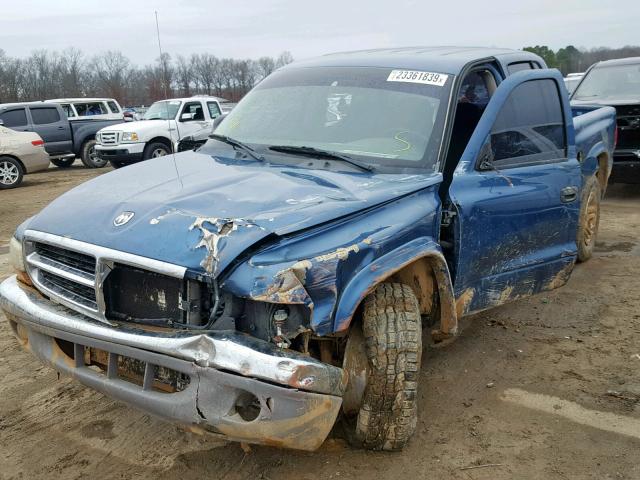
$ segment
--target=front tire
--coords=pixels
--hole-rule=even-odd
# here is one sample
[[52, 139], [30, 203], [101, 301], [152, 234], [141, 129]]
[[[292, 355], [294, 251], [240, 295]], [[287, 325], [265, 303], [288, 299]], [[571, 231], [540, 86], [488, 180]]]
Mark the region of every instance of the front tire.
[[415, 431], [417, 420], [417, 391], [422, 351], [421, 318], [417, 298], [409, 286], [398, 283], [382, 283], [365, 300], [362, 319], [366, 355], [368, 362], [366, 385], [355, 427], [355, 442], [366, 449], [394, 451], [401, 450], [407, 443]]
[[93, 168], [101, 168], [105, 167], [108, 163], [106, 159], [103, 159], [98, 156], [95, 148], [96, 144], [96, 140], [90, 139], [85, 142], [82, 147], [81, 152], [81, 160], [86, 167]]
[[596, 177], [592, 175], [585, 183], [583, 188], [582, 199], [577, 237], [577, 249], [578, 253], [577, 258], [578, 262], [584, 262], [591, 258], [595, 246], [597, 233], [599, 228], [601, 191], [600, 185]]
[[171, 152], [170, 148], [166, 144], [159, 142], [154, 142], [147, 145], [144, 150], [143, 155], [143, 160], [147, 160], [161, 157], [170, 154]]
[[0, 189], [9, 189], [17, 187], [22, 182], [23, 176], [23, 170], [21, 165], [18, 161], [11, 157], [1, 156], [0, 159]]
[[55, 165], [60, 168], [68, 168], [72, 166], [75, 161], [75, 158], [67, 158], [65, 159], [52, 159], [51, 162]]

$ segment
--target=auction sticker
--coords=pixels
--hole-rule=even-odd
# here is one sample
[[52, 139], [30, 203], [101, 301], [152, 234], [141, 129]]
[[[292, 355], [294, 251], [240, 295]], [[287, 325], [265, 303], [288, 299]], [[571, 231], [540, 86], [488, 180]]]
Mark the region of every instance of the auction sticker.
[[387, 79], [387, 81], [394, 82], [416, 83], [439, 86], [444, 86], [449, 75], [445, 74], [421, 71], [403, 70], [392, 70]]

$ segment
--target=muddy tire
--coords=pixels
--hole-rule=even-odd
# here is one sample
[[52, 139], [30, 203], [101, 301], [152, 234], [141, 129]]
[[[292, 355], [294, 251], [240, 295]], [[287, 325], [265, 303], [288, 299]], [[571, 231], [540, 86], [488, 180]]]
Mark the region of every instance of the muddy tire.
[[578, 254], [576, 259], [580, 262], [584, 262], [591, 258], [596, 241], [597, 232], [599, 227], [601, 191], [600, 185], [596, 177], [594, 176], [587, 179], [583, 188], [581, 208], [577, 236], [577, 248]]
[[94, 139], [86, 140], [81, 149], [81, 160], [84, 165], [90, 168], [102, 168], [107, 165], [108, 161], [97, 156], [95, 148], [96, 142]]
[[171, 149], [166, 144], [159, 142], [154, 142], [147, 145], [144, 150], [143, 155], [143, 160], [158, 158], [167, 155], [171, 153]]
[[417, 420], [417, 389], [422, 350], [421, 321], [418, 302], [411, 288], [403, 284], [395, 283], [382, 283], [365, 300], [362, 318], [362, 329], [364, 334], [365, 350], [368, 361], [367, 380], [362, 402], [355, 425], [354, 443], [366, 449], [394, 451], [401, 450], [415, 431]]
[[61, 159], [63, 158], [59, 159], [53, 159], [52, 158], [51, 163], [60, 168], [68, 168], [72, 166], [75, 161], [75, 158], [69, 158]]
[[5, 156], [0, 156], [0, 189], [9, 189], [17, 187], [22, 182], [23, 176], [23, 167], [16, 159]]

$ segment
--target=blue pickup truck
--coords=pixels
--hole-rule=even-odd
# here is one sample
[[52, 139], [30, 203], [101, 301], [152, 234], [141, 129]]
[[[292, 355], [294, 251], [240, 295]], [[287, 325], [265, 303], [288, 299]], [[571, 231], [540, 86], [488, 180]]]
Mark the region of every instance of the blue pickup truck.
[[423, 329], [429, 329], [435, 342], [450, 341], [458, 334], [460, 317], [564, 285], [577, 262], [590, 258], [599, 222], [599, 206], [611, 168], [615, 119], [613, 108], [590, 109], [574, 120], [560, 74], [531, 53], [510, 50], [442, 47], [365, 51], [330, 55], [286, 66], [266, 78], [243, 99], [202, 147], [105, 174], [69, 191], [19, 227], [10, 243], [10, 256], [17, 273], [0, 285], [0, 304], [18, 341], [45, 363], [92, 388], [196, 432], [218, 434], [234, 440], [311, 450], [320, 446], [338, 418], [349, 441], [368, 449], [400, 450], [416, 428]]

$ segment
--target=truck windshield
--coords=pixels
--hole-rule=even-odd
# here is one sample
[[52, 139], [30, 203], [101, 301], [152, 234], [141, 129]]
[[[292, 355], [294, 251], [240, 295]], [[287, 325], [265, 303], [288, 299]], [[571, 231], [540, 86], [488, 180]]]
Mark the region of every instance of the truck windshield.
[[295, 149], [284, 149], [279, 147], [310, 147], [320, 150], [338, 153], [370, 166], [387, 171], [402, 171], [408, 169], [434, 170], [441, 141], [446, 107], [453, 79], [451, 75], [424, 72], [365, 67], [314, 67], [310, 68], [289, 68], [271, 75], [251, 91], [229, 114], [215, 132], [238, 140], [265, 154], [276, 154], [268, 148], [277, 146], [282, 158], [295, 157]]
[[640, 86], [640, 63], [635, 64], [595, 67], [590, 71], [576, 90], [572, 98], [573, 100], [610, 99], [639, 98]]
[[168, 100], [166, 101], [159, 101], [152, 104], [149, 108], [144, 115], [144, 120], [167, 120], [174, 119], [180, 106], [181, 102], [179, 101]]

